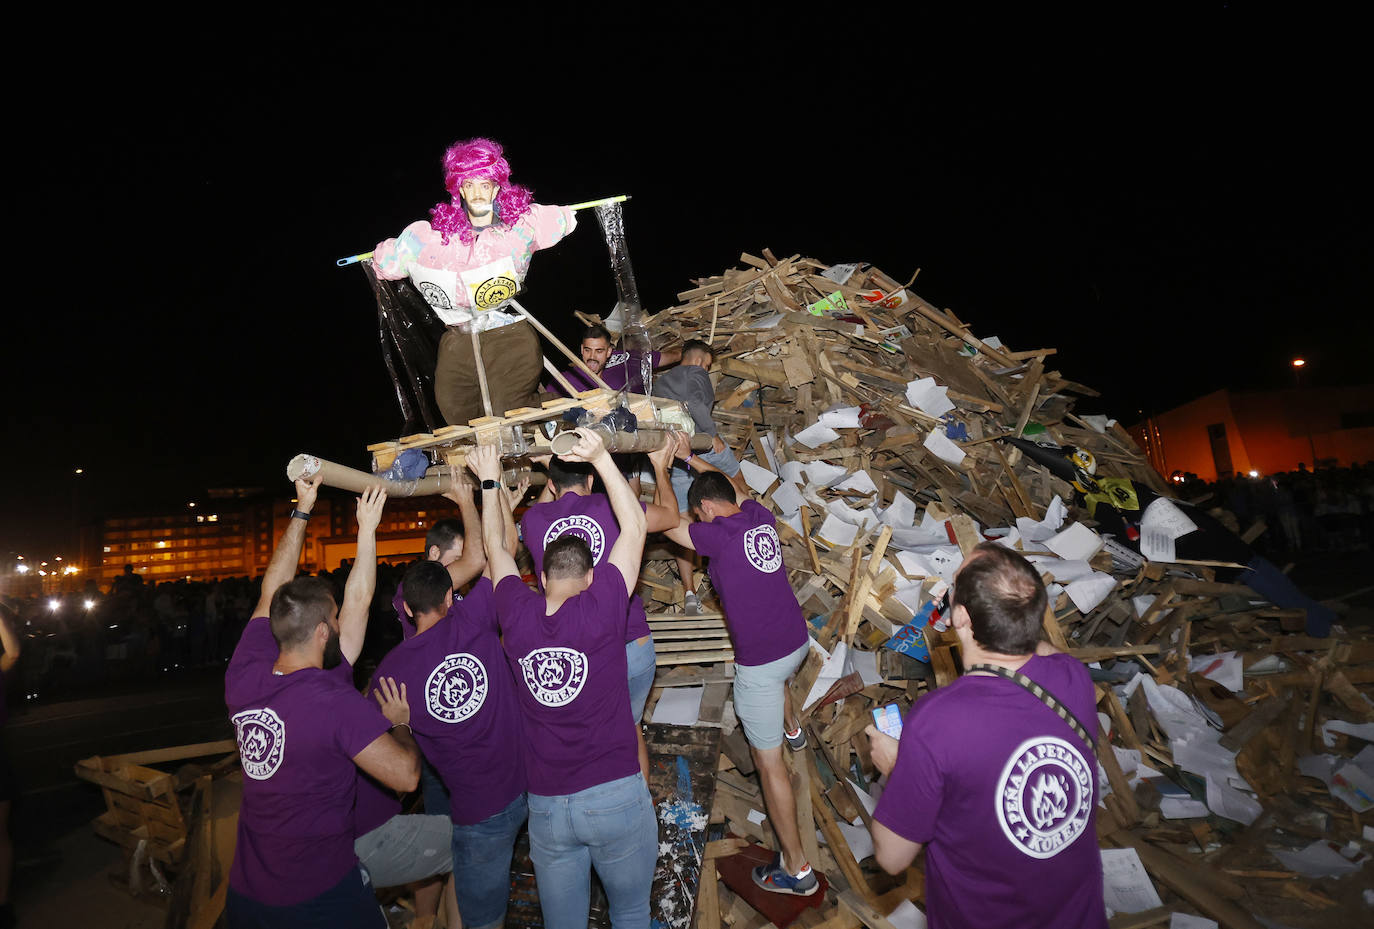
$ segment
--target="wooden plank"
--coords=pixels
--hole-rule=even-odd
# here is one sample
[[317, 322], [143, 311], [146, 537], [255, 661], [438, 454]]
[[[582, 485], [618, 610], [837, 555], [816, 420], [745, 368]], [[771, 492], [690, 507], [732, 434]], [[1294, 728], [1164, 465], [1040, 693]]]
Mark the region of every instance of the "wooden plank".
[[861, 897], [852, 889], [838, 893], [838, 899], [841, 906], [851, 912], [869, 929], [895, 929], [893, 924], [867, 900]]
[[219, 740], [131, 753], [120, 755], [100, 756], [105, 770], [110, 771], [128, 765], [144, 765], [237, 752], [237, 744], [235, 740]]
[[1195, 906], [1205, 915], [1217, 921], [1223, 929], [1262, 929], [1262, 925], [1240, 906], [1224, 896], [1220, 887], [1229, 883], [1204, 862], [1196, 861], [1186, 863], [1136, 837], [1123, 829], [1111, 835], [1110, 840], [1120, 847], [1130, 847], [1136, 850], [1148, 872]]

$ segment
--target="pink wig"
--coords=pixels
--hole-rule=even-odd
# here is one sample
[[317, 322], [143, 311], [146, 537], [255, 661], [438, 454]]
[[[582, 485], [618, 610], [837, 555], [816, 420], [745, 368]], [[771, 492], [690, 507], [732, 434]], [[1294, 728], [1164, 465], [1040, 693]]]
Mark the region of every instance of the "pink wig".
[[461, 202], [460, 188], [463, 181], [474, 178], [491, 180], [501, 187], [494, 204], [501, 222], [511, 226], [528, 212], [532, 199], [532, 192], [523, 186], [508, 183], [511, 171], [500, 144], [488, 139], [476, 138], [458, 142], [448, 148], [443, 158], [445, 186], [452, 198], [450, 202], [436, 204], [431, 211], [431, 225], [441, 236], [445, 245], [455, 232], [463, 244], [471, 245], [475, 237], [468, 215]]

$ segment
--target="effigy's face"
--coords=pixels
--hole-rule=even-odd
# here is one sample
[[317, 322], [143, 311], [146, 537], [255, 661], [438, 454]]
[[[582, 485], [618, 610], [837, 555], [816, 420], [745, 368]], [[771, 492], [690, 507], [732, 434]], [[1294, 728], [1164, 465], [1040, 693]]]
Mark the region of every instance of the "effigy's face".
[[590, 338], [582, 340], [580, 348], [582, 360], [591, 371], [598, 374], [602, 371], [609, 357], [611, 350], [609, 342], [601, 338]]
[[459, 189], [467, 211], [471, 217], [484, 217], [490, 214], [494, 200], [499, 192], [499, 186], [489, 179], [471, 178], [462, 182]]

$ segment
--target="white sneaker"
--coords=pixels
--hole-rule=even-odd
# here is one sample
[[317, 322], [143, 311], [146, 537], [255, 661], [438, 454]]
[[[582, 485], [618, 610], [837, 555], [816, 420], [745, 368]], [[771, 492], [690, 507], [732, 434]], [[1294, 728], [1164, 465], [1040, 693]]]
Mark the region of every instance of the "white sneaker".
[[697, 595], [693, 592], [687, 592], [684, 598], [684, 615], [700, 615], [702, 611], [701, 603]]

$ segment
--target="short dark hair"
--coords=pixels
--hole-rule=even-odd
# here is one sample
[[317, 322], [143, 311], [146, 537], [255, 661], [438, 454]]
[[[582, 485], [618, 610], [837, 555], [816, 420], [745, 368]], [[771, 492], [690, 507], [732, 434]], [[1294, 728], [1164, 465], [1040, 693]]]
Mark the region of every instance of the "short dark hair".
[[600, 339], [604, 340], [609, 344], [613, 344], [613, 339], [611, 334], [605, 326], [600, 324], [589, 324], [583, 330], [579, 338], [579, 344], [588, 339]]
[[323, 578], [306, 576], [294, 579], [278, 588], [270, 601], [269, 614], [271, 632], [280, 649], [288, 649], [306, 642], [319, 623], [328, 623], [331, 614], [337, 605], [330, 586]]
[[583, 486], [589, 477], [593, 476], [593, 470], [590, 463], [566, 461], [555, 456], [551, 458], [547, 466], [549, 477], [555, 487], [562, 490], [572, 487]]
[[985, 649], [1006, 655], [1026, 655], [1034, 652], [1042, 636], [1044, 616], [1048, 603], [1047, 592], [1037, 571], [1022, 555], [997, 543], [982, 543], [970, 553], [957, 573], [950, 607], [963, 606], [969, 614], [974, 640]]
[[709, 500], [734, 504], [737, 498], [735, 487], [724, 474], [718, 471], [704, 471], [695, 476], [688, 491], [687, 502], [688, 512], [695, 511], [703, 501]]
[[682, 355], [684, 358], [693, 353], [704, 353], [714, 360], [716, 354], [709, 344], [704, 341], [696, 339], [692, 339], [685, 342], [682, 349]]
[[446, 596], [453, 588], [452, 579], [447, 569], [435, 561], [422, 560], [408, 568], [403, 577], [402, 582], [404, 601], [414, 616], [427, 614], [442, 607]]
[[452, 518], [443, 518], [434, 523], [426, 534], [425, 543], [425, 554], [427, 558], [431, 547], [437, 546], [441, 554], [452, 548], [455, 542], [464, 538], [463, 526], [460, 520]]
[[572, 535], [563, 535], [556, 539], [545, 548], [543, 562], [543, 572], [548, 579], [582, 578], [594, 565], [590, 548], [582, 538]]

